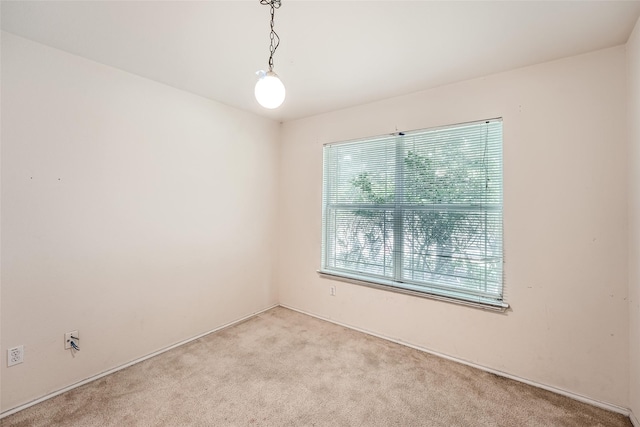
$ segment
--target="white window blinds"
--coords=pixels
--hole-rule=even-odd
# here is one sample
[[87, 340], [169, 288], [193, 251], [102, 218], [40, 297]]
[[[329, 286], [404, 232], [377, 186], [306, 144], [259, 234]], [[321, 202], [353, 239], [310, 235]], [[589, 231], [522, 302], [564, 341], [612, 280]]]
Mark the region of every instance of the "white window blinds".
[[502, 267], [503, 254], [502, 221], [502, 121], [497, 119], [349, 142], [325, 145], [324, 149], [322, 273], [358, 280], [410, 291], [498, 307], [507, 307], [503, 300]]

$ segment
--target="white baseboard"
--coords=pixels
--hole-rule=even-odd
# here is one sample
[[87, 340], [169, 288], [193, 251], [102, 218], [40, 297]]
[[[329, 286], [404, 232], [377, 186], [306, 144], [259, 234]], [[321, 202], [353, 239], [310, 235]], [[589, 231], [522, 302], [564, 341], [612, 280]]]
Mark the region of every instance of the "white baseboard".
[[640, 427], [637, 421], [629, 409], [605, 402], [600, 401], [572, 392], [526, 379], [471, 362], [466, 360], [451, 356], [419, 346], [395, 339], [360, 328], [302, 310], [284, 304], [280, 304], [282, 307], [332, 323], [373, 336], [405, 346], [472, 367], [497, 375], [518, 381], [523, 383], [568, 397], [581, 402], [627, 416], [629, 416], [635, 427]]
[[90, 377], [29, 402], [18, 406], [0, 413], [0, 419], [21, 411], [37, 404], [66, 392], [116, 372], [146, 360], [183, 345], [196, 340], [210, 334], [238, 324], [278, 306], [280, 304], [276, 304], [238, 319], [206, 332], [177, 343], [154, 352], [117, 367], [108, 370], [96, 375]]
[[629, 411], [629, 417], [634, 427], [640, 427], [640, 423], [633, 412], [631, 411]]

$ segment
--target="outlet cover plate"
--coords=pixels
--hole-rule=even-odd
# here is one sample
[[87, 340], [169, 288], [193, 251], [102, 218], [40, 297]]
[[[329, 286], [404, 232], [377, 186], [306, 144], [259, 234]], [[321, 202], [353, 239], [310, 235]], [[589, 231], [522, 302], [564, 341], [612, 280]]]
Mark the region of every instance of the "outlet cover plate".
[[[70, 346], [71, 338], [72, 336], [77, 338], [79, 341], [79, 333], [76, 329], [76, 331], [72, 331], [65, 333], [64, 340], [64, 348], [67, 349], [71, 349], [71, 344]], [[78, 344], [77, 341], [76, 344]]]
[[7, 361], [8, 367], [13, 366], [17, 364], [23, 363], [24, 359], [24, 345], [19, 346], [8, 349], [7, 354]]

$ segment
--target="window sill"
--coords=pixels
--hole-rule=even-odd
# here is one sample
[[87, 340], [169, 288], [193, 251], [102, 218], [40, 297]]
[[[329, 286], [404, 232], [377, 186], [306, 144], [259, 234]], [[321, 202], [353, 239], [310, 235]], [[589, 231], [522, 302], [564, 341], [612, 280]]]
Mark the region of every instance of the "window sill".
[[377, 282], [369, 281], [358, 277], [340, 274], [328, 271], [318, 270], [317, 273], [321, 278], [335, 280], [374, 288], [399, 293], [406, 294], [419, 297], [447, 302], [485, 310], [504, 313], [511, 307], [504, 302], [493, 304], [472, 301], [430, 293], [415, 291], [398, 287], [394, 285], [390, 282], [386, 285], [383, 281]]

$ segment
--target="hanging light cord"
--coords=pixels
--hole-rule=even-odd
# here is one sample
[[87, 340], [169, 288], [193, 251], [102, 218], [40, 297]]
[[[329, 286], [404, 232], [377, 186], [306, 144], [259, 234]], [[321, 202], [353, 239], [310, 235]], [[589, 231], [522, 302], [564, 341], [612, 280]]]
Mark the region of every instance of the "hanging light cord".
[[272, 72], [273, 70], [273, 57], [277, 48], [278, 48], [280, 42], [280, 38], [274, 29], [274, 19], [275, 9], [279, 9], [281, 5], [281, 0], [260, 0], [260, 4], [270, 6], [270, 12], [271, 16], [270, 25], [271, 30], [270, 33], [270, 54], [268, 63], [269, 65], [269, 71]]

